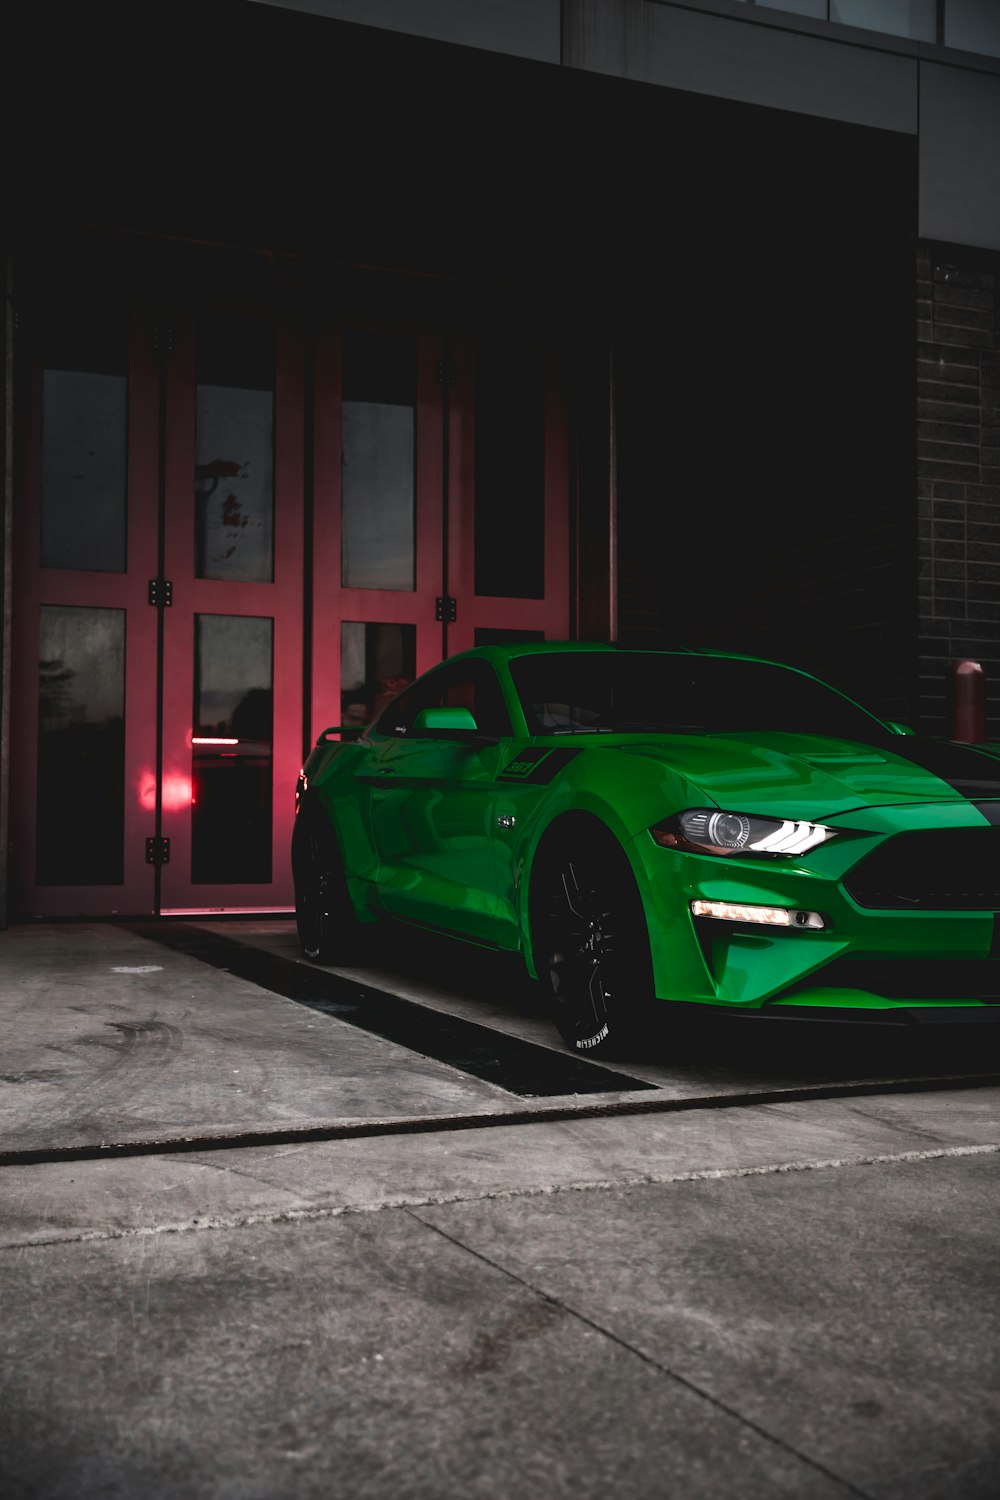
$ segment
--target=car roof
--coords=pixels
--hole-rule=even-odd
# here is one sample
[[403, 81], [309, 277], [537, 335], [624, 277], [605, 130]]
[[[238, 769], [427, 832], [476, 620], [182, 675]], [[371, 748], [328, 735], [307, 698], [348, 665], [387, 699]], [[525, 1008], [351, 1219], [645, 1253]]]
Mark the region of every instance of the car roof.
[[473, 647], [446, 659], [452, 661], [474, 658], [483, 659], [497, 664], [509, 662], [514, 659], [539, 654], [610, 653], [622, 655], [666, 656], [691, 656], [762, 662], [795, 671], [802, 670], [763, 658], [711, 648], [681, 647], [666, 649], [627, 645], [613, 642], [550, 640], [495, 643]]

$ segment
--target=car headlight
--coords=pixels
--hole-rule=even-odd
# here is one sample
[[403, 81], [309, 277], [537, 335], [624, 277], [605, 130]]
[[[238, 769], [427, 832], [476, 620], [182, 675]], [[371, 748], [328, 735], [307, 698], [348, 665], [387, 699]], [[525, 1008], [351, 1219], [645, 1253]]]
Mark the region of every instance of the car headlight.
[[650, 830], [656, 842], [664, 846], [719, 856], [746, 855], [792, 857], [802, 855], [835, 836], [838, 830], [805, 821], [774, 819], [721, 810], [692, 809], [658, 823]]

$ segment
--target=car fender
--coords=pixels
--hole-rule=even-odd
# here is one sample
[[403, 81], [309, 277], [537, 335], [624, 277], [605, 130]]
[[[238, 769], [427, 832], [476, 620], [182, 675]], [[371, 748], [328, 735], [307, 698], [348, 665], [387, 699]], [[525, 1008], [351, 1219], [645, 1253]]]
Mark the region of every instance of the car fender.
[[549, 842], [575, 819], [589, 819], [603, 828], [623, 851], [641, 893], [647, 880], [646, 870], [636, 853], [636, 839], [655, 823], [675, 812], [691, 806], [718, 805], [694, 783], [662, 762], [643, 755], [631, 755], [624, 749], [586, 750], [574, 758], [551, 783], [522, 822], [514, 855], [514, 896], [523, 953], [530, 973], [536, 974], [531, 946], [531, 881], [536, 862]]

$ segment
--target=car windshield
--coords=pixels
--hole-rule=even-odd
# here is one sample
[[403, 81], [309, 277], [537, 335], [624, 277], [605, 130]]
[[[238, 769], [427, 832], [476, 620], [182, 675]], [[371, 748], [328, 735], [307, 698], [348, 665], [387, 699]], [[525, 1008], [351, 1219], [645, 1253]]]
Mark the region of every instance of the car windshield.
[[813, 734], [865, 742], [884, 741], [889, 733], [878, 720], [828, 686], [795, 671], [768, 663], [693, 654], [607, 651], [537, 653], [513, 659], [509, 665], [531, 734], [564, 734], [630, 732], [688, 733], [692, 734], [767, 731]]

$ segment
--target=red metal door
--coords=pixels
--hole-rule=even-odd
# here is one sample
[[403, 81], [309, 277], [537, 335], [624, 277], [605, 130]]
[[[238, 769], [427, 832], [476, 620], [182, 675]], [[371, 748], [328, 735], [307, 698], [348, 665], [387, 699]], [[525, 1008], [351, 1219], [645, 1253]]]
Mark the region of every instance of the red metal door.
[[539, 348], [525, 350], [524, 340], [503, 336], [455, 341], [434, 330], [367, 325], [327, 330], [317, 339], [313, 545], [312, 735], [333, 724], [366, 723], [403, 684], [449, 654], [492, 639], [563, 638], [569, 633], [568, 447], [564, 389], [554, 362]]
[[286, 909], [293, 902], [289, 859], [292, 789], [301, 760], [303, 628], [303, 341], [301, 329], [267, 315], [209, 313], [167, 320], [79, 294], [59, 308], [40, 295], [37, 331], [28, 322], [19, 408], [25, 412], [17, 517], [15, 688], [14, 908], [20, 915], [104, 915], [186, 910]]
[[162, 781], [162, 831], [169, 844], [169, 859], [161, 867], [162, 912], [286, 910], [294, 902], [289, 857], [294, 783], [301, 760], [303, 671], [303, 337], [301, 327], [263, 315], [214, 313], [176, 321], [165, 406], [165, 577], [172, 583], [172, 603], [164, 611]]
[[[48, 915], [287, 909], [292, 900], [289, 854], [294, 786], [304, 744], [330, 723], [366, 723], [401, 686], [448, 654], [483, 640], [567, 634], [569, 565], [566, 425], [561, 383], [544, 356], [505, 336], [449, 343], [439, 330], [370, 324], [320, 329], [316, 337], [311, 549], [304, 536], [304, 341], [302, 327], [259, 310], [210, 310], [166, 320], [79, 294], [60, 308], [42, 296], [46, 313], [24, 366], [16, 545], [13, 828], [19, 914]], [[303, 724], [303, 689], [310, 649], [311, 724]], [[313, 634], [304, 641], [306, 607], [311, 603]]]
[[92, 287], [60, 301], [50, 286], [22, 300], [23, 322], [18, 348], [18, 409], [26, 415], [19, 431], [14, 588], [12, 787], [13, 911], [22, 916], [99, 916], [151, 912], [154, 899], [154, 870], [146, 861], [146, 838], [154, 832], [150, 779], [155, 768], [157, 611], [148, 604], [148, 582], [157, 572], [157, 385], [154, 328], [150, 315], [130, 312], [110, 294]]

